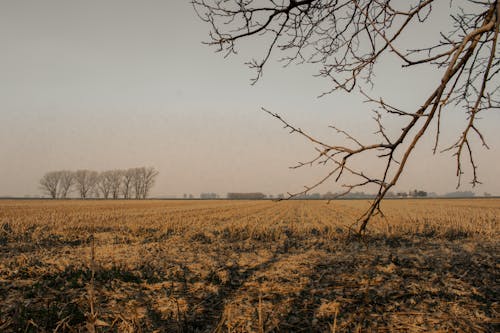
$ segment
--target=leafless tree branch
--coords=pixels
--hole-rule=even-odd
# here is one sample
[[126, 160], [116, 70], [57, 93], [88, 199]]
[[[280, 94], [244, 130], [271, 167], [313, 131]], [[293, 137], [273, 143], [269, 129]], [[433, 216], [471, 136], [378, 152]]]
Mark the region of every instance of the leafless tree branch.
[[[400, 178], [414, 149], [423, 136], [428, 135], [431, 123], [436, 125], [434, 152], [438, 150], [441, 130], [445, 125], [442, 115], [448, 108], [463, 109], [467, 123], [455, 143], [441, 151], [452, 151], [456, 157], [458, 185], [464, 172], [462, 159], [467, 158], [472, 171], [471, 185], [480, 184], [470, 136], [475, 135], [484, 147], [488, 147], [479, 127], [479, 114], [500, 108], [500, 87], [498, 77], [500, 66], [498, 44], [500, 5], [498, 0], [450, 2], [450, 14], [453, 24], [448, 31], [435, 33], [440, 40], [429, 46], [416, 46], [411, 49], [402, 48], [407, 31], [427, 22], [433, 11], [436, 0], [421, 0], [394, 2], [387, 0], [280, 0], [235, 0], [231, 1], [211, 0], [193, 0], [192, 4], [200, 17], [211, 26], [209, 45], [215, 45], [227, 55], [235, 52], [237, 41], [252, 38], [264, 40], [266, 47], [262, 58], [248, 63], [257, 73], [253, 85], [259, 79], [273, 52], [281, 52], [285, 64], [305, 62], [320, 65], [318, 76], [332, 80], [332, 88], [321, 95], [340, 90], [351, 93], [357, 86], [368, 103], [374, 105], [376, 132], [381, 141], [366, 144], [344, 130], [330, 126], [348, 139], [348, 144], [335, 145], [327, 143], [291, 124], [277, 113], [262, 109], [277, 120], [292, 134], [299, 134], [315, 146], [316, 154], [311, 160], [298, 163], [295, 168], [316, 164], [331, 165], [330, 171], [317, 182], [298, 193], [291, 193], [288, 197], [295, 197], [308, 192], [330, 179], [340, 182], [346, 172], [360, 181], [352, 184], [343, 184], [345, 195], [354, 189], [372, 184], [377, 186], [378, 191], [371, 205], [358, 221], [360, 233], [364, 232], [371, 217], [380, 212], [381, 201]], [[382, 98], [371, 97], [362, 90], [364, 85], [373, 85], [374, 70], [378, 60], [390, 53], [396, 55], [402, 67], [431, 66], [442, 73], [440, 80], [434, 83], [434, 89], [421, 104], [413, 110], [406, 110], [388, 103]], [[351, 161], [353, 157], [373, 153], [384, 162], [383, 167], [375, 176], [353, 167]], [[383, 119], [387, 116], [398, 117], [404, 122], [402, 131], [395, 135], [386, 130]]]

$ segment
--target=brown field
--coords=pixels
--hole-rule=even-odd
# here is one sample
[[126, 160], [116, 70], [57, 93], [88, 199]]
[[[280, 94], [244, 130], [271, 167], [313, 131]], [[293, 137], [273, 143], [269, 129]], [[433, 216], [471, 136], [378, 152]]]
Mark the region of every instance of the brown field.
[[367, 205], [367, 201], [284, 201], [0, 201], [0, 332], [78, 332], [82, 331], [117, 332], [455, 332], [494, 332], [499, 330], [500, 232], [500, 199], [478, 199], [473, 200], [394, 200], [383, 203], [385, 218], [377, 218], [370, 224], [368, 234], [362, 239], [351, 236], [348, 227]]

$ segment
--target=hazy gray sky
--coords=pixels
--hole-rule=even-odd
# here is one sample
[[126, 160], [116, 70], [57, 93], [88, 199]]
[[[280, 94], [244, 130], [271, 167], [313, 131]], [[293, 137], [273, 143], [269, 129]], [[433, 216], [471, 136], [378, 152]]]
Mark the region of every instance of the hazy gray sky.
[[[94, 0], [78, 1], [56, 0], [0, 0], [0, 177], [0, 195], [39, 194], [38, 181], [45, 171], [86, 168], [97, 170], [153, 165], [161, 172], [152, 195], [181, 195], [185, 193], [244, 191], [261, 191], [267, 193], [283, 193], [296, 191], [318, 179], [326, 170], [320, 167], [289, 171], [289, 166], [314, 156], [314, 148], [301, 138], [289, 135], [276, 120], [259, 110], [264, 107], [281, 114], [295, 124], [332, 142], [342, 139], [327, 128], [330, 123], [367, 139], [375, 130], [370, 109], [359, 95], [337, 94], [318, 99], [316, 95], [329, 88], [329, 82], [312, 77], [315, 68], [297, 65], [286, 69], [275, 63], [270, 64], [260, 82], [252, 87], [249, 83], [254, 73], [243, 64], [260, 49], [258, 43], [243, 44], [237, 56], [226, 59], [201, 43], [208, 35], [208, 27], [198, 19], [188, 1], [140, 0]], [[425, 140], [418, 147], [396, 190], [419, 188], [440, 193], [454, 191], [456, 185], [455, 162], [450, 153], [432, 156], [432, 140]], [[418, 106], [435, 84], [436, 71], [411, 72], [411, 79], [401, 82], [394, 79], [400, 69], [389, 61], [380, 65], [373, 94], [391, 93], [392, 100], [407, 106]], [[500, 117], [499, 112], [489, 112], [480, 123], [491, 149], [476, 148], [480, 177], [484, 184], [475, 191], [500, 194]], [[451, 144], [464, 123], [464, 115], [457, 110], [445, 115], [448, 127], [441, 142]], [[437, 13], [429, 30], [436, 29], [444, 20], [446, 12]], [[329, 182], [318, 191], [337, 191], [340, 186]], [[428, 36], [425, 30], [418, 30], [412, 38], [419, 40]], [[462, 190], [469, 190], [467, 173]]]

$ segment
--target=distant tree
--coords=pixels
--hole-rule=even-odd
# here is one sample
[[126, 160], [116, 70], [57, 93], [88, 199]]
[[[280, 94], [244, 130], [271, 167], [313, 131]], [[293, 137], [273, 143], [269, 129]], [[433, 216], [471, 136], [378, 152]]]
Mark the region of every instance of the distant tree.
[[109, 173], [110, 190], [113, 199], [117, 199], [119, 198], [120, 190], [123, 180], [125, 171], [121, 170], [111, 170]]
[[309, 199], [315, 200], [320, 199], [321, 199], [321, 194], [319, 193], [313, 193], [309, 195], [308, 198]]
[[64, 171], [60, 171], [60, 179], [59, 188], [60, 198], [64, 198], [63, 199], [67, 198], [68, 194], [70, 193], [71, 189], [74, 184], [75, 180], [74, 176], [74, 172], [67, 170], [62, 170]]
[[322, 198], [324, 199], [328, 199], [329, 200], [334, 199], [338, 197], [338, 194], [337, 193], [333, 193], [330, 191], [326, 192], [328, 193], [323, 194]]
[[[91, 191], [90, 192], [90, 196], [89, 194], [88, 198], [94, 198], [98, 199], [101, 198], [101, 192], [99, 188], [97, 183], [96, 182], [96, 187], [95, 185]], [[107, 199], [106, 197], [105, 199]]]
[[396, 194], [394, 192], [390, 191], [386, 194], [387, 199], [388, 198], [392, 198], [396, 197]]
[[151, 188], [152, 188], [159, 173], [154, 167], [141, 167], [137, 168], [131, 169], [132, 178], [131, 183], [134, 190], [134, 194], [136, 199], [145, 199], [149, 195]]
[[56, 199], [58, 194], [58, 188], [61, 178], [61, 173], [58, 171], [54, 171], [50, 172], [47, 172], [40, 180], [39, 184], [42, 191], [47, 194], [50, 195], [51, 198]]
[[415, 189], [415, 190], [409, 192], [409, 195], [412, 197], [427, 197], [428, 193], [426, 191], [420, 190]]
[[137, 199], [145, 199], [149, 194], [159, 173], [154, 167], [142, 167], [123, 170], [110, 170], [99, 173], [91, 170], [78, 170], [75, 172], [67, 170], [47, 172], [40, 181], [40, 190], [54, 198], [66, 198], [72, 189], [76, 190], [82, 199], [92, 197], [108, 199], [109, 198], [118, 199], [121, 193], [125, 199], [130, 199], [134, 194]]
[[135, 199], [141, 199], [142, 197], [143, 190], [144, 184], [144, 168], [134, 168], [133, 170], [133, 174], [132, 183], [134, 191]]
[[[309, 63], [319, 69], [318, 76], [331, 80], [331, 88], [322, 95], [337, 91], [352, 92], [359, 91], [372, 106], [374, 125], [378, 137], [368, 143], [334, 126], [329, 126], [348, 140], [344, 143], [328, 143], [290, 123], [276, 113], [262, 109], [283, 124], [291, 132], [302, 136], [314, 145], [316, 155], [308, 161], [299, 163], [297, 167], [316, 165], [331, 165], [325, 176], [303, 191], [290, 195], [298, 197], [309, 192], [329, 179], [343, 183], [344, 195], [364, 186], [375, 186], [379, 189], [370, 206], [358, 220], [360, 233], [364, 232], [371, 217], [380, 212], [381, 201], [398, 182], [416, 146], [423, 137], [434, 137], [433, 151], [453, 151], [456, 161], [456, 172], [459, 186], [464, 169], [463, 161], [470, 164], [472, 185], [478, 184], [477, 166], [473, 153], [472, 138], [487, 148], [486, 142], [480, 130], [478, 120], [482, 114], [500, 108], [500, 57], [498, 43], [500, 24], [500, 0], [473, 0], [451, 1], [425, 0], [394, 1], [384, 0], [285, 0], [281, 1], [233, 0], [192, 0], [195, 11], [211, 30], [209, 43], [226, 55], [236, 52], [236, 44], [245, 39], [258, 39], [262, 55], [259, 59], [250, 61], [249, 66], [256, 70], [255, 83], [262, 75], [265, 66], [275, 53], [287, 65], [294, 63]], [[376, 83], [375, 74], [380, 63], [388, 61], [398, 67], [430, 68], [439, 74], [439, 78], [426, 84], [432, 88], [428, 95], [412, 107], [407, 108], [387, 102], [387, 97], [369, 96], [366, 92]], [[446, 122], [442, 114], [449, 108], [459, 111], [465, 123], [450, 146], [440, 147], [439, 138], [443, 127], [456, 128], [456, 122]], [[438, 17], [446, 27], [441, 32], [429, 24], [429, 17], [435, 16], [435, 8], [444, 3], [449, 6], [449, 20]], [[411, 38], [410, 32], [417, 32], [425, 25], [436, 30], [427, 34], [422, 43]], [[381, 168], [372, 167], [375, 163], [368, 162], [359, 167], [352, 163], [359, 156], [382, 160]], [[403, 84], [408, 78], [408, 71], [401, 70], [399, 76], [389, 78]]]
[[133, 190], [135, 169], [130, 168], [123, 172], [122, 186], [121, 189], [124, 199], [130, 199], [132, 196], [132, 192]]
[[74, 175], [75, 182], [75, 186], [81, 198], [84, 199], [88, 198], [88, 196], [94, 192], [99, 178], [98, 172], [89, 170], [77, 170]]
[[159, 173], [154, 167], [146, 167], [148, 168], [143, 168], [144, 175], [143, 180], [142, 197], [143, 199], [147, 198], [151, 190], [155, 183], [157, 177]]
[[417, 193], [417, 197], [427, 197], [428, 193], [425, 191], [419, 190]]
[[96, 183], [98, 191], [102, 194], [102, 195], [104, 199], [108, 199], [109, 196], [112, 189], [112, 183], [111, 176], [113, 171], [109, 170], [111, 171], [105, 171], [100, 173], [98, 177], [97, 184]]

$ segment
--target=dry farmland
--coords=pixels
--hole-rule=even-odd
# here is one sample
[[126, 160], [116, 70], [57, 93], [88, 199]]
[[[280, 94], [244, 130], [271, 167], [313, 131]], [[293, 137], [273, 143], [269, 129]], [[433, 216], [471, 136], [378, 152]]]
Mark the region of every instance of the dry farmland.
[[367, 201], [285, 201], [0, 201], [0, 332], [78, 332], [82, 331], [117, 332], [468, 332], [493, 332], [499, 330], [500, 232], [500, 199], [478, 199], [473, 200], [394, 200], [383, 203], [385, 218], [375, 218], [363, 240], [352, 236], [348, 227], [367, 205]]

